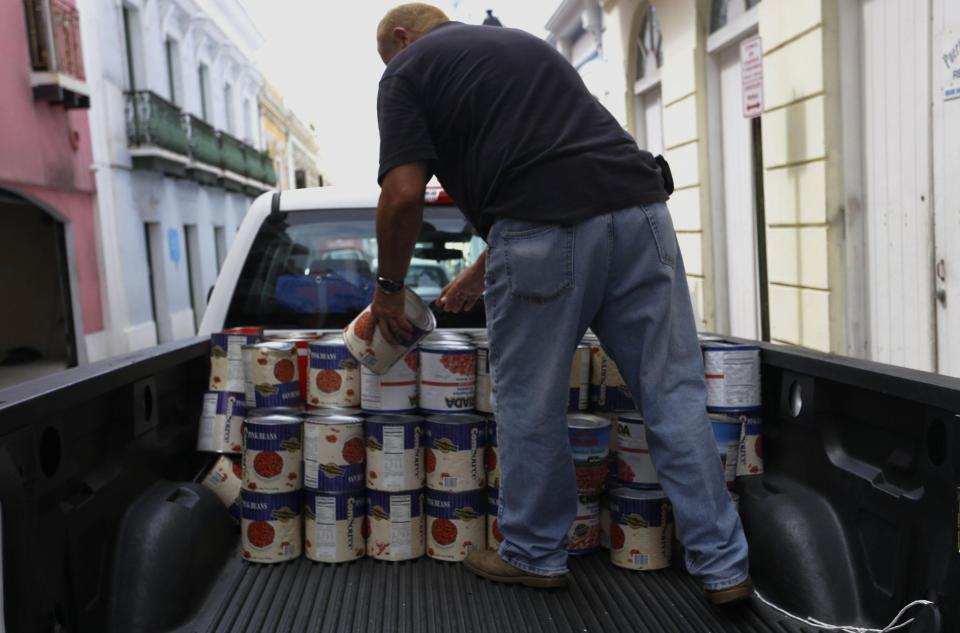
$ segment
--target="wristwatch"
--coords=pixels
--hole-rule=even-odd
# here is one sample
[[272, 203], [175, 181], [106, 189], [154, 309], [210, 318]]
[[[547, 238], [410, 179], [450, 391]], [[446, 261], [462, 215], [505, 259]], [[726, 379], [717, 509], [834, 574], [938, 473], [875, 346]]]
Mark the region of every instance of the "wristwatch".
[[393, 294], [401, 291], [404, 287], [404, 282], [390, 279], [382, 276], [377, 276], [377, 284], [381, 291], [386, 294]]

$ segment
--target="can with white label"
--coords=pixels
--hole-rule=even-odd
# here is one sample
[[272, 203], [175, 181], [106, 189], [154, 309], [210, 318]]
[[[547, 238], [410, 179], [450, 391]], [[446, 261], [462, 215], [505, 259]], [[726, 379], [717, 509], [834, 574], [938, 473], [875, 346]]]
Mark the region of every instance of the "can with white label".
[[758, 346], [716, 342], [710, 342], [701, 344], [703, 355], [707, 392], [706, 403], [709, 410], [721, 412], [739, 411], [761, 407], [760, 378], [760, 350]]
[[635, 570], [654, 570], [668, 567], [671, 559], [673, 535], [673, 523], [671, 507], [667, 497], [660, 491], [646, 491], [627, 488], [618, 488], [610, 492], [608, 500], [610, 512], [610, 539], [611, 561], [614, 565]]
[[422, 339], [436, 328], [436, 319], [430, 308], [418, 295], [408, 288], [403, 289], [405, 315], [413, 329], [412, 336], [396, 345], [387, 342], [377, 327], [369, 307], [365, 309], [343, 330], [343, 336], [350, 353], [366, 368], [377, 374], [384, 374]]
[[572, 554], [587, 554], [596, 551], [600, 545], [600, 496], [579, 494], [577, 501], [577, 512], [574, 522], [569, 529], [567, 551]]
[[610, 513], [608, 499], [608, 495], [605, 494], [600, 497], [600, 546], [607, 549], [610, 549]]
[[300, 390], [297, 349], [293, 343], [269, 341], [242, 346], [243, 363], [244, 367], [246, 404], [248, 409], [283, 406], [294, 406], [300, 403]]
[[261, 333], [232, 333], [224, 332], [211, 334], [210, 349], [210, 366], [209, 391], [244, 392], [244, 370], [242, 352], [242, 346], [259, 342], [263, 337]]
[[485, 504], [485, 490], [480, 489], [462, 492], [445, 492], [434, 490], [426, 490], [427, 536], [427, 555], [434, 559], [458, 562], [464, 560], [470, 552], [485, 548], [486, 523]]
[[302, 554], [302, 491], [294, 491], [277, 494], [273, 494], [242, 490], [241, 495], [242, 516], [241, 521], [241, 555], [246, 561], [262, 563], [277, 563], [293, 560]]
[[365, 487], [365, 445], [363, 420], [359, 417], [341, 416], [313, 416], [304, 418], [303, 433], [304, 486], [308, 489], [331, 493], [361, 490]]
[[721, 466], [723, 470], [725, 483], [729, 489], [734, 486], [738, 465], [742, 424], [739, 418], [731, 416], [711, 413], [709, 417], [716, 442]]
[[498, 440], [497, 435], [497, 423], [495, 417], [489, 417], [487, 420], [487, 440], [488, 444], [485, 456], [485, 460], [486, 479], [488, 487], [493, 488], [498, 488], [499, 486], [501, 472], [500, 468]]
[[256, 418], [277, 415], [300, 417], [307, 413], [307, 408], [302, 405], [297, 405], [293, 406], [264, 407], [252, 409], [247, 409], [246, 418]]
[[457, 414], [454, 415], [433, 416], [427, 419], [425, 427], [426, 435], [425, 461], [426, 469], [426, 483], [428, 488], [448, 492], [460, 492], [484, 488], [486, 480], [484, 462], [484, 454], [486, 450], [486, 421], [483, 417], [472, 414]]
[[242, 470], [241, 466], [225, 455], [219, 458], [203, 478], [201, 484], [214, 492], [227, 508], [232, 516], [237, 519], [241, 519], [240, 495], [242, 479]]
[[240, 454], [242, 448], [241, 428], [246, 414], [245, 397], [242, 392], [211, 391], [205, 394], [199, 426], [197, 445], [197, 451]]
[[645, 488], [650, 489], [659, 487], [659, 482], [655, 468], [649, 454], [649, 450], [646, 437], [646, 430], [643, 417], [638, 412], [623, 412], [618, 416], [617, 451], [617, 478], [621, 485], [637, 488]]
[[589, 344], [582, 342], [576, 347], [571, 367], [568, 410], [573, 411], [584, 411], [588, 410], [591, 361], [591, 348]]
[[485, 339], [480, 339], [476, 340], [477, 352], [476, 402], [476, 410], [481, 413], [494, 414], [494, 404], [492, 388], [492, 378], [490, 370], [489, 347], [489, 342]]
[[592, 343], [591, 348], [591, 360], [589, 398], [590, 408], [595, 411], [635, 410], [636, 406], [621, 374], [614, 361], [598, 343]]
[[395, 492], [412, 490], [423, 486], [425, 475], [422, 434], [423, 418], [409, 415], [385, 415], [369, 417], [366, 421], [366, 485], [368, 489]]
[[446, 341], [434, 343], [424, 343], [420, 344], [419, 407], [422, 412], [435, 414], [454, 413], [467, 413], [475, 410], [476, 394], [476, 372], [477, 358], [476, 349], [471, 342], [462, 342]]
[[419, 558], [425, 554], [425, 535], [424, 492], [420, 489], [401, 492], [387, 492], [376, 490], [367, 490], [367, 514], [369, 529], [367, 540], [367, 555], [375, 559], [391, 561], [399, 561]]
[[736, 415], [742, 424], [736, 473], [736, 477], [760, 474], [764, 472], [763, 467], [762, 424], [759, 410]]
[[494, 487], [488, 487], [486, 490], [487, 498], [486, 507], [487, 539], [486, 541], [487, 549], [494, 550], [498, 550], [503, 540], [503, 536], [499, 529], [498, 519], [499, 503], [499, 489]]
[[408, 352], [401, 362], [397, 362], [384, 374], [377, 374], [365, 367], [361, 368], [361, 409], [366, 413], [376, 414], [399, 413], [411, 413], [416, 411], [418, 405], [417, 388], [419, 352], [415, 349]]
[[271, 341], [288, 342], [295, 346], [297, 354], [297, 371], [299, 390], [299, 402], [307, 402], [308, 388], [309, 346], [311, 342], [320, 338], [320, 333], [315, 331], [296, 331], [292, 332], [272, 335], [267, 338]]
[[306, 557], [317, 562], [334, 563], [346, 562], [363, 557], [365, 550], [365, 540], [363, 534], [363, 526], [366, 515], [366, 492], [362, 490], [331, 494], [308, 490], [304, 492], [304, 547]]
[[309, 343], [309, 366], [307, 372], [307, 403], [313, 407], [357, 407], [360, 403], [360, 365], [350, 354], [343, 340], [327, 337]]
[[278, 493], [302, 489], [302, 421], [299, 417], [275, 415], [248, 419], [243, 424], [243, 489], [252, 491], [274, 493]]

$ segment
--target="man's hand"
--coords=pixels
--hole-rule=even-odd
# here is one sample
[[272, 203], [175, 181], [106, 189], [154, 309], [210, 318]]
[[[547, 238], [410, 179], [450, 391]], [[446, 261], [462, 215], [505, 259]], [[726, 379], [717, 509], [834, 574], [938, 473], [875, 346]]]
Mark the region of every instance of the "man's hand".
[[371, 309], [371, 313], [382, 335], [387, 342], [396, 345], [403, 345], [402, 341], [409, 341], [413, 335], [413, 328], [405, 314], [405, 302], [404, 291], [388, 294], [381, 291], [379, 286], [375, 291]]
[[485, 289], [485, 266], [486, 252], [474, 264], [464, 270], [442, 289], [436, 303], [440, 307], [447, 312], [458, 313], [462, 310], [469, 311], [474, 307]]

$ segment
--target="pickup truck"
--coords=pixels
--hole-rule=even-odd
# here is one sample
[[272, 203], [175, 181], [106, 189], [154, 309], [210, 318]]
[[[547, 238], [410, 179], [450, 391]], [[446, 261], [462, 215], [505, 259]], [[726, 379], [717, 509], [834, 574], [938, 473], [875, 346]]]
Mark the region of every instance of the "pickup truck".
[[[209, 334], [225, 327], [259, 324], [271, 330], [342, 328], [370, 298], [372, 279], [368, 258], [375, 256], [374, 195], [311, 189], [263, 195], [252, 204], [212, 293], [198, 337], [58, 373], [0, 391], [0, 518], [2, 585], [0, 632], [153, 633], [347, 631], [506, 631], [795, 632], [815, 630], [754, 599], [725, 608], [710, 608], [680, 564], [659, 572], [632, 572], [611, 566], [605, 553], [571, 558], [572, 582], [569, 590], [548, 592], [498, 585], [475, 578], [457, 565], [426, 559], [395, 564], [364, 560], [338, 566], [299, 561], [272, 566], [245, 563], [238, 557], [239, 529], [217, 497], [197, 482], [213, 458], [195, 451], [197, 423], [208, 374]], [[960, 631], [960, 415], [960, 380], [875, 363], [761, 343], [765, 474], [739, 480], [740, 511], [749, 540], [753, 580], [766, 599], [793, 613], [847, 626], [884, 627], [906, 603], [922, 598], [934, 604], [911, 609], [904, 632]], [[415, 257], [436, 262], [452, 277], [483, 246], [450, 203], [434, 195]], [[484, 327], [480, 308], [462, 315], [438, 315], [441, 328]]]

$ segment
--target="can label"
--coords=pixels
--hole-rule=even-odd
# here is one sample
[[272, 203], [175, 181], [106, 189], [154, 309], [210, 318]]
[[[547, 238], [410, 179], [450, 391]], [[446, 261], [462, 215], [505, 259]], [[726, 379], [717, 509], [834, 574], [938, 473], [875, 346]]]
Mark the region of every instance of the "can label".
[[261, 334], [233, 333], [216, 333], [211, 334], [209, 391], [244, 392], [244, 369], [242, 351], [242, 346], [257, 342], [263, 339]]
[[486, 548], [492, 550], [498, 550], [503, 540], [503, 536], [499, 529], [498, 519], [499, 501], [499, 488], [487, 488], [486, 518], [487, 530]]
[[486, 522], [485, 517], [485, 491], [481, 489], [467, 492], [448, 493], [429, 489], [426, 494], [427, 534], [427, 555], [432, 558], [450, 561], [463, 561], [470, 552], [483, 549], [485, 545]]
[[299, 394], [298, 360], [296, 348], [291, 345], [289, 350], [279, 350], [274, 348], [250, 347], [243, 348], [246, 405], [248, 409], [284, 406], [294, 406], [300, 403]]
[[309, 344], [315, 339], [319, 337], [319, 334], [309, 334], [305, 332], [289, 337], [270, 337], [269, 340], [290, 343], [295, 347], [297, 358], [296, 357], [297, 369], [297, 378], [299, 397], [299, 402], [306, 402], [308, 393]]
[[572, 554], [582, 554], [594, 552], [600, 547], [600, 497], [596, 495], [578, 495], [577, 506], [577, 515], [568, 533], [569, 542], [566, 549]]
[[328, 345], [321, 342], [310, 342], [309, 350], [308, 387], [307, 401], [311, 406], [326, 407], [357, 407], [360, 403], [360, 373], [358, 361], [354, 360], [345, 345]]
[[763, 454], [762, 425], [759, 413], [749, 412], [738, 416], [742, 424], [736, 472], [736, 477], [759, 474], [763, 474]]
[[607, 549], [610, 549], [610, 527], [611, 523], [610, 512], [606, 497], [601, 497], [599, 520], [600, 532], [600, 546]]
[[499, 450], [497, 436], [497, 424], [495, 419], [491, 417], [487, 421], [487, 437], [488, 444], [485, 456], [485, 465], [487, 485], [491, 488], [499, 488], [501, 472], [500, 467]]
[[197, 451], [224, 453], [240, 453], [242, 449], [241, 427], [246, 414], [245, 397], [243, 393], [219, 391], [205, 393], [198, 431]]
[[581, 345], [576, 350], [574, 354], [571, 368], [569, 394], [568, 411], [584, 411], [588, 409], [589, 401], [589, 391], [591, 360], [591, 350], [589, 346]]
[[609, 451], [610, 426], [592, 428], [568, 428], [568, 435], [574, 460], [586, 462], [593, 461], [606, 461]]
[[416, 411], [418, 405], [417, 390], [417, 381], [419, 357], [417, 350], [412, 350], [405, 355], [402, 361], [395, 364], [384, 375], [379, 375], [365, 367], [361, 369], [361, 408], [364, 412], [379, 413], [407, 413]]
[[671, 507], [666, 498], [648, 499], [632, 499], [611, 495], [609, 499], [610, 513], [610, 539], [611, 561], [614, 565], [635, 570], [655, 570], [667, 567], [670, 563], [673, 536]]
[[420, 346], [419, 408], [423, 411], [433, 413], [459, 413], [475, 411], [476, 402], [476, 367], [477, 361], [476, 350], [472, 347], [461, 349], [434, 349], [424, 346]]
[[760, 383], [760, 357], [759, 348], [753, 346], [713, 344], [703, 346], [704, 367], [707, 391], [706, 405], [710, 409], [720, 411], [730, 411], [757, 408], [761, 406]]
[[395, 561], [417, 558], [423, 556], [425, 549], [425, 519], [423, 511], [423, 492], [419, 490], [396, 493], [391, 493], [372, 490], [368, 492], [367, 513], [369, 528], [369, 535], [367, 539], [367, 555], [375, 559]]
[[591, 360], [589, 398], [590, 405], [593, 410], [601, 411], [634, 410], [636, 406], [630, 393], [616, 365], [598, 343], [591, 347]]
[[481, 419], [475, 422], [459, 424], [426, 423], [427, 446], [425, 452], [427, 486], [431, 489], [450, 492], [461, 492], [483, 488], [486, 481], [484, 462], [484, 453], [486, 449], [485, 421]]
[[283, 424], [260, 424], [254, 419], [245, 421], [243, 428], [243, 489], [252, 491], [277, 493], [300, 489], [302, 485], [302, 461], [301, 424], [299, 420], [295, 423]]
[[630, 487], [651, 489], [659, 487], [659, 482], [655, 468], [649, 454], [644, 421], [638, 417], [625, 417], [621, 416], [618, 423], [616, 460], [617, 470], [617, 478], [622, 484]]
[[594, 495], [598, 495], [602, 493], [609, 475], [609, 468], [607, 460], [587, 462], [575, 461], [576, 489], [579, 494]]
[[304, 468], [304, 486], [309, 489], [324, 492], [340, 492], [362, 490], [365, 484], [365, 452], [363, 423], [338, 424], [307, 420], [303, 426], [304, 448], [303, 452]]
[[240, 497], [242, 478], [242, 467], [227, 456], [221, 456], [202, 480], [201, 484], [214, 492], [234, 517], [239, 520], [241, 516]]
[[742, 423], [738, 419], [731, 416], [710, 415], [710, 419], [726, 486], [730, 489], [734, 486], [739, 458]]
[[477, 358], [476, 397], [476, 411], [484, 413], [490, 414], [494, 413], [492, 395], [492, 379], [490, 371], [489, 352], [489, 348], [485, 346], [477, 346]]
[[[400, 341], [400, 345], [394, 345], [386, 341], [377, 327], [369, 307], [359, 314], [343, 331], [344, 341], [350, 352], [362, 365], [377, 374], [384, 374], [392, 367], [426, 335], [434, 328], [434, 320], [429, 308], [410, 289], [404, 289], [406, 302], [405, 311], [413, 330], [410, 339]], [[424, 326], [419, 328], [418, 323]]]
[[302, 551], [302, 522], [301, 517], [302, 495], [300, 491], [277, 494], [267, 494], [242, 490], [241, 495], [242, 516], [241, 521], [241, 553], [244, 559], [252, 562], [275, 563], [291, 560], [300, 556]]
[[329, 494], [310, 491], [305, 491], [304, 517], [304, 545], [306, 557], [317, 562], [338, 563], [361, 558], [365, 552], [365, 540], [363, 536], [363, 527], [366, 515], [366, 497], [363, 491], [352, 492], [343, 494]]
[[366, 484], [369, 489], [384, 491], [405, 491], [422, 487], [424, 483], [422, 428], [420, 424], [408, 423], [396, 423], [368, 421], [366, 433]]

